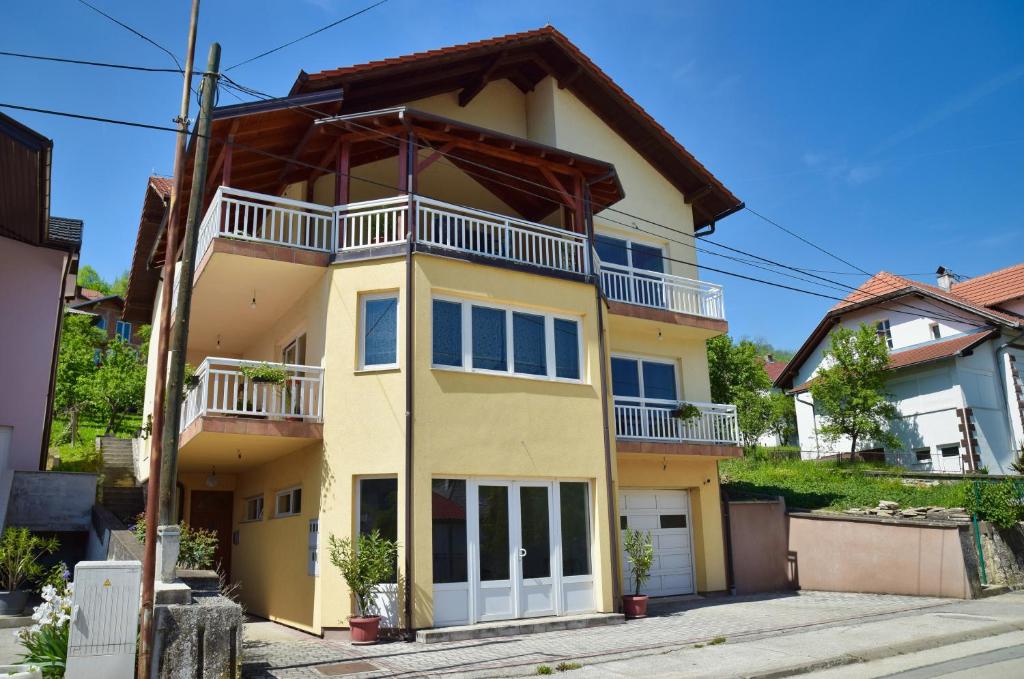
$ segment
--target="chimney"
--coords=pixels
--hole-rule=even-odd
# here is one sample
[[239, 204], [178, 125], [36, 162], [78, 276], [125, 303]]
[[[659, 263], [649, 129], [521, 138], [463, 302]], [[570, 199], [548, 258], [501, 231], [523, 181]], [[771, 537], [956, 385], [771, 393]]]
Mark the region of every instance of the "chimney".
[[942, 289], [949, 292], [955, 279], [954, 273], [944, 267], [940, 266], [936, 271], [937, 279], [937, 285]]

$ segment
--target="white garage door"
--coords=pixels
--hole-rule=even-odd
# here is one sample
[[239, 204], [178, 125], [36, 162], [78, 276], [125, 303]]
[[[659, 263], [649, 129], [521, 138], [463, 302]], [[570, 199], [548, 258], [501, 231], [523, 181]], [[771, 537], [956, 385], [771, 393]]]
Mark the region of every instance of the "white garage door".
[[[641, 593], [653, 596], [665, 596], [694, 593], [694, 584], [689, 519], [689, 503], [687, 491], [675, 490], [622, 490], [619, 496], [620, 530], [620, 543], [627, 527], [651, 532], [654, 548], [654, 558], [650, 579], [641, 589]], [[624, 552], [623, 593], [632, 593], [632, 579], [628, 558]]]

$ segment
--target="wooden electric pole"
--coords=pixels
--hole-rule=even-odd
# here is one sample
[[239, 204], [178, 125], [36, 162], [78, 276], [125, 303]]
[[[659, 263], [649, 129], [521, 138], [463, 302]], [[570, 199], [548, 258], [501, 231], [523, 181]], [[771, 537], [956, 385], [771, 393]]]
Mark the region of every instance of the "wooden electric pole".
[[152, 625], [155, 584], [155, 566], [159, 488], [161, 460], [161, 437], [164, 421], [165, 380], [167, 371], [167, 347], [171, 314], [170, 310], [176, 259], [174, 249], [178, 236], [178, 205], [185, 161], [195, 46], [200, 0], [193, 0], [190, 15], [180, 111], [176, 120], [178, 127], [175, 150], [173, 175], [165, 240], [166, 245], [161, 277], [163, 282], [159, 303], [160, 321], [157, 330], [157, 356], [154, 379], [155, 385], [150, 436], [150, 462], [146, 511], [146, 536], [144, 552], [140, 624], [140, 643], [137, 676], [141, 679], [148, 677], [153, 635]]
[[160, 504], [159, 518], [161, 526], [174, 523], [180, 415], [193, 283], [199, 226], [203, 210], [211, 127], [211, 113], [216, 96], [220, 57], [220, 45], [214, 42], [210, 48], [207, 70], [200, 93], [201, 103], [195, 142], [195, 157], [184, 238], [176, 304], [171, 331], [164, 425], [162, 433], [162, 451], [159, 498]]

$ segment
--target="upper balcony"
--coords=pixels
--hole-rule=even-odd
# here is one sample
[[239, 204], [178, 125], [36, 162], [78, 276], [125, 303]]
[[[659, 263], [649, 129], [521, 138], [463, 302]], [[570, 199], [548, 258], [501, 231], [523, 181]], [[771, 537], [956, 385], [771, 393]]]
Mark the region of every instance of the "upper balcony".
[[616, 398], [614, 409], [615, 428], [618, 452], [705, 455], [720, 457], [734, 457], [740, 455], [736, 405], [705, 403], [690, 403], [700, 412], [696, 417], [684, 420], [675, 412], [678, 404], [632, 401]]
[[214, 466], [223, 470], [245, 465], [262, 463], [291, 452], [322, 438], [323, 369], [318, 366], [268, 363], [286, 373], [283, 382], [265, 382], [247, 376], [245, 368], [264, 365], [263, 362], [209, 357], [198, 365], [181, 406], [180, 425], [180, 463], [184, 471]]

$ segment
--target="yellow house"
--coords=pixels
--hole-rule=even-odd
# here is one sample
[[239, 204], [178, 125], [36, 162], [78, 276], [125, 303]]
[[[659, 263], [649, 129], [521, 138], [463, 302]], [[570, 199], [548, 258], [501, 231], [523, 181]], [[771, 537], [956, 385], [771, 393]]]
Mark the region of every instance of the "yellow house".
[[[727, 330], [721, 287], [697, 279], [695, 240], [743, 204], [564, 36], [549, 28], [298, 77], [287, 98], [215, 108], [209, 171], [191, 306], [188, 360], [198, 371], [181, 411], [178, 512], [190, 524], [218, 529], [221, 560], [251, 613], [316, 633], [344, 627], [353, 611], [349, 593], [327, 556], [327, 540], [377, 529], [401, 543], [396, 573], [377, 598], [389, 625], [416, 628], [616, 610], [627, 577], [619, 542], [626, 526], [652, 530], [657, 556], [646, 594], [665, 596], [727, 589], [716, 461], [738, 455], [735, 409], [711, 403], [705, 340]], [[157, 267], [170, 247], [147, 201], [128, 296], [130, 312], [154, 322], [159, 318]], [[254, 382], [242, 368], [264, 361], [284, 364], [284, 385]], [[697, 407], [689, 420], [672, 414], [684, 402]]]

